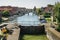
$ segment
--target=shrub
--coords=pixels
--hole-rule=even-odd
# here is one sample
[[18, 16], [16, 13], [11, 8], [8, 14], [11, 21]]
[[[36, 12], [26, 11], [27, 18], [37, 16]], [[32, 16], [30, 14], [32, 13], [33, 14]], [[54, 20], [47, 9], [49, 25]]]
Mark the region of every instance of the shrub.
[[58, 30], [60, 33], [60, 9], [59, 7], [59, 12], [56, 18], [57, 18], [58, 24], [57, 32]]
[[51, 18], [45, 18], [47, 22], [50, 22], [51, 20]]
[[51, 13], [45, 13], [44, 16], [46, 18], [50, 18], [51, 17]]
[[2, 18], [0, 18], [0, 23], [2, 23]]
[[56, 29], [59, 33], [60, 31], [60, 27], [59, 25]]
[[9, 11], [3, 11], [2, 14], [3, 17], [9, 17], [10, 16]]

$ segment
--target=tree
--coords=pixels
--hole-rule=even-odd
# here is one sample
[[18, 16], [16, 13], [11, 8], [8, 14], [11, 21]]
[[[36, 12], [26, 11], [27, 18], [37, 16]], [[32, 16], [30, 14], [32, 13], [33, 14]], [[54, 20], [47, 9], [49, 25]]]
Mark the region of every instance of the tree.
[[2, 16], [5, 17], [9, 17], [10, 16], [9, 11], [5, 10], [2, 12]]
[[34, 6], [33, 11], [36, 11], [36, 6]]
[[51, 13], [44, 13], [44, 17], [46, 18], [50, 18], [51, 17]]
[[60, 3], [58, 3], [60, 2], [56, 3], [54, 9], [54, 14], [55, 12], [54, 16], [56, 16], [58, 25], [57, 29], [60, 33]]
[[58, 28], [57, 29], [60, 33], [60, 7], [59, 9], [59, 14], [58, 12], [56, 19], [57, 17], [58, 24]]
[[38, 9], [38, 14], [41, 15], [42, 14], [40, 9]]
[[55, 2], [54, 8], [53, 19], [55, 22], [56, 20], [56, 18], [59, 12], [60, 4], [58, 1], [56, 4]]
[[36, 6], [34, 6], [33, 11], [33, 13], [37, 15]]

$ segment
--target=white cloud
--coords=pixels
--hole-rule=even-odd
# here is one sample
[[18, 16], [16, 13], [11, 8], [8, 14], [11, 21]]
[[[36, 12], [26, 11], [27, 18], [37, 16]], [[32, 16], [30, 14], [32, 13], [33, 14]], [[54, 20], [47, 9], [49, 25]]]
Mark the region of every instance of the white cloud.
[[48, 4], [54, 4], [55, 2], [60, 1], [60, 0], [0, 0], [0, 7], [1, 5], [5, 6], [9, 5], [22, 7], [33, 8], [34, 6], [38, 7], [45, 6]]

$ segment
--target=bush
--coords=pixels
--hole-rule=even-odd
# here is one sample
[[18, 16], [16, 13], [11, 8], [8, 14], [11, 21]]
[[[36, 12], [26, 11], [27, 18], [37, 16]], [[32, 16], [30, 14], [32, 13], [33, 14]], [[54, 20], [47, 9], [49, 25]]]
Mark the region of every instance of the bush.
[[50, 22], [51, 20], [51, 18], [45, 18], [47, 22]]
[[2, 23], [2, 18], [0, 18], [0, 23]]
[[43, 16], [46, 18], [50, 18], [51, 17], [47, 15]]
[[57, 16], [56, 16], [58, 24], [57, 32], [58, 30], [60, 33], [60, 9], [59, 7], [59, 12]]
[[56, 30], [59, 32], [60, 32], [60, 25], [59, 25]]
[[2, 14], [3, 17], [9, 17], [10, 16], [9, 11], [3, 11]]
[[50, 18], [51, 17], [51, 13], [45, 13], [44, 16], [46, 18]]

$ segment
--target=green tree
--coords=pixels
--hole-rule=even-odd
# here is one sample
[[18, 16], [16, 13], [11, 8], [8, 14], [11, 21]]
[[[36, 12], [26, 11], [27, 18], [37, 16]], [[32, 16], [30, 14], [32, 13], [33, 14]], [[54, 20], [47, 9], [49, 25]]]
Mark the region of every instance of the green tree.
[[38, 9], [38, 15], [41, 15], [42, 14], [40, 9]]
[[46, 18], [50, 18], [51, 17], [51, 13], [44, 13], [44, 17]]
[[36, 6], [34, 6], [33, 11], [36, 11]]
[[58, 13], [59, 3], [55, 3], [54, 8], [53, 19], [53, 21], [56, 21], [56, 17]]
[[55, 19], [57, 19], [58, 26], [57, 30], [60, 31], [60, 3], [59, 2], [55, 4], [54, 9], [54, 15]]
[[35, 10], [37, 10], [36, 6], [34, 6], [33, 11], [33, 13], [37, 15], [37, 11]]
[[56, 19], [57, 17], [58, 27], [57, 29], [60, 33], [60, 7], [59, 10], [59, 14], [58, 12]]
[[10, 16], [9, 11], [5, 10], [2, 12], [2, 16], [5, 17], [9, 17]]

